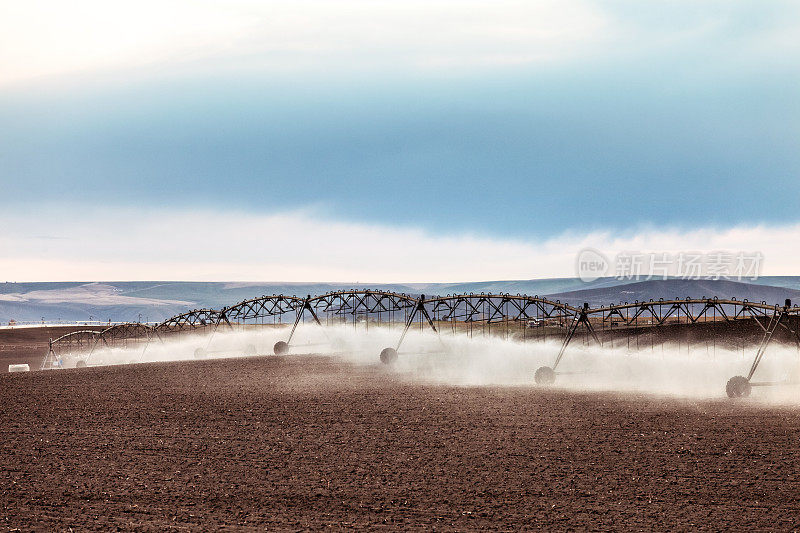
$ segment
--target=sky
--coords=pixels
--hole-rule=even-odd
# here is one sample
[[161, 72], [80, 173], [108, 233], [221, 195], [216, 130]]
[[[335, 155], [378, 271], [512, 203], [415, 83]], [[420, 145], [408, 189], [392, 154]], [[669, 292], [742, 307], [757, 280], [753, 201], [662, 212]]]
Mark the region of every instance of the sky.
[[201, 280], [417, 282], [574, 277], [576, 255], [587, 246], [612, 256], [622, 250], [669, 252], [721, 249], [764, 253], [764, 274], [797, 275], [800, 215], [800, 4], [796, 2], [686, 1], [316, 1], [0, 2], [0, 225], [0, 279], [14, 281], [185, 279]]

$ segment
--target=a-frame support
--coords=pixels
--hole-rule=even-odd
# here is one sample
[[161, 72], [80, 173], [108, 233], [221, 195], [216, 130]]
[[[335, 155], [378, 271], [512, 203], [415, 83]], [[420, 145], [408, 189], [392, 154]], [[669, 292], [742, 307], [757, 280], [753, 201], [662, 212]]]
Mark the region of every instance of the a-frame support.
[[422, 312], [422, 314], [433, 331], [438, 334], [439, 333], [434, 323], [424, 305], [425, 299], [425, 295], [421, 295], [417, 301], [413, 310], [405, 324], [402, 334], [394, 350], [399, 350], [400, 347], [417, 314]]
[[589, 306], [586, 302], [578, 313], [575, 317], [562, 343], [552, 367], [543, 366], [536, 370], [535, 377], [536, 384], [542, 384], [546, 385], [551, 384], [555, 381], [556, 374], [555, 370], [558, 366], [562, 359], [568, 346], [573, 338], [579, 326], [583, 323], [593, 340], [599, 345], [602, 345], [588, 317]]
[[52, 337], [49, 341], [49, 345], [48, 352], [42, 362], [40, 370], [44, 370], [52, 367], [52, 363], [58, 360], [57, 356], [53, 348]]
[[755, 382], [751, 381], [753, 376], [758, 368], [773, 337], [775, 330], [780, 326], [795, 335], [795, 341], [800, 348], [800, 331], [795, 331], [790, 327], [789, 318], [789, 310], [792, 301], [786, 298], [784, 306], [774, 312], [767, 326], [764, 331], [761, 342], [754, 358], [747, 376], [735, 376], [729, 380], [726, 386], [726, 392], [728, 396], [732, 398], [736, 397], [749, 396], [752, 386], [762, 386], [774, 384], [770, 382]]
[[441, 343], [441, 338], [434, 322], [425, 307], [425, 296], [423, 293], [417, 300], [411, 313], [405, 323], [403, 331], [395, 347], [390, 347], [383, 349], [380, 355], [380, 360], [385, 364], [392, 363], [397, 360], [399, 350], [409, 330], [418, 314], [422, 314], [430, 327], [440, 340]]
[[303, 302], [303, 304], [298, 310], [294, 324], [290, 333], [289, 337], [286, 342], [290, 343], [293, 336], [303, 316], [305, 311], [309, 311], [311, 314], [315, 322], [322, 328], [322, 324], [317, 315], [314, 309], [310, 304], [310, 296], [309, 294]]
[[584, 324], [592, 338], [599, 346], [601, 343], [588, 318], [588, 303], [584, 303], [583, 307], [573, 321], [567, 334], [563, 341], [552, 368], [554, 372], [561, 361], [570, 342], [574, 336], [578, 328], [582, 324]]
[[302, 305], [298, 307], [296, 317], [288, 339], [285, 341], [278, 341], [274, 346], [274, 351], [275, 355], [285, 355], [289, 351], [290, 344], [296, 330], [304, 315], [305, 311], [309, 311], [317, 325], [323, 327], [322, 331], [328, 336], [313, 307], [310, 305], [311, 295], [307, 295], [307, 299], [304, 299]]
[[[164, 345], [164, 340], [161, 336], [157, 328], [153, 328], [148, 335], [145, 345], [142, 350], [139, 356], [139, 362], [143, 361], [146, 352], [152, 340], [154, 334], [160, 343]], [[216, 332], [216, 325], [214, 330]], [[229, 327], [230, 325], [229, 321], [228, 323]], [[227, 317], [226, 320], [227, 323]]]

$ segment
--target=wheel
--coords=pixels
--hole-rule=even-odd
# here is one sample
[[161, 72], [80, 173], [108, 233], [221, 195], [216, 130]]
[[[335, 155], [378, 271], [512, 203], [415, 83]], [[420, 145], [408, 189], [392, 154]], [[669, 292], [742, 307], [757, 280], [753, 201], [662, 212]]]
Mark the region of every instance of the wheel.
[[204, 358], [207, 354], [205, 349], [201, 347], [197, 348], [194, 352], [194, 356], [196, 359], [200, 359]]
[[536, 384], [543, 385], [550, 385], [554, 383], [556, 376], [555, 372], [551, 367], [543, 366], [536, 370], [534, 377]]
[[248, 356], [252, 356], [257, 355], [257, 351], [256, 347], [252, 344], [248, 344], [244, 349], [244, 354]]
[[388, 347], [382, 350], [380, 354], [380, 359], [383, 364], [392, 364], [397, 360], [398, 356], [397, 352], [394, 348]]
[[78, 368], [83, 368], [87, 367], [87, 364], [85, 360], [78, 360], [76, 363], [75, 367]]
[[726, 392], [729, 398], [743, 397], [747, 397], [750, 395], [752, 387], [748, 379], [742, 376], [735, 376], [728, 381], [726, 387]]
[[274, 354], [279, 356], [287, 354], [289, 350], [289, 346], [287, 342], [283, 341], [277, 341], [274, 346]]

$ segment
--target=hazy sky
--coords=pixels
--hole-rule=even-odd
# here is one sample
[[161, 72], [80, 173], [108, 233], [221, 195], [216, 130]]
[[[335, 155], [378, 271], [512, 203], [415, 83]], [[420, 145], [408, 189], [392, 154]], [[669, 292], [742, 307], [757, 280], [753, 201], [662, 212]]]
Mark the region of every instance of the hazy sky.
[[[737, 246], [731, 235], [749, 235], [738, 249], [761, 242], [752, 231], [789, 235], [784, 255], [778, 242], [766, 260], [767, 273], [791, 275], [800, 209], [800, 3], [715, 1], [392, 2], [350, 1], [0, 2], [0, 219], [6, 231], [0, 238], [0, 279], [206, 279], [424, 281], [572, 276], [576, 246], [621, 244], [681, 250], [689, 246]], [[144, 226], [153, 239], [180, 239], [206, 231], [223, 240], [216, 226], [242, 233], [223, 247], [189, 238], [169, 261], [140, 234]], [[368, 241], [397, 248], [399, 264], [415, 254], [428, 256], [407, 270], [372, 261]], [[482, 257], [512, 248], [528, 254], [466, 265], [460, 253], [465, 242]], [[91, 237], [98, 232], [117, 234], [138, 262]], [[341, 260], [309, 262], [308, 250], [330, 247], [343, 253]], [[202, 260], [207, 269], [175, 269]], [[269, 231], [271, 221], [283, 232], [278, 240]], [[673, 240], [641, 240], [654, 232]], [[89, 250], [76, 258], [69, 249]]]

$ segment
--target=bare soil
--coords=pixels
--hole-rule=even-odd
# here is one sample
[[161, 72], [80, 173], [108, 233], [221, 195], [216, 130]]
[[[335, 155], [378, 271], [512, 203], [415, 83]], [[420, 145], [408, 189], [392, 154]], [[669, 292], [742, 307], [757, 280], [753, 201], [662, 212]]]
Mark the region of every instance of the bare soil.
[[106, 327], [104, 326], [70, 325], [68, 326], [52, 326], [30, 327], [22, 326], [0, 329], [0, 371], [5, 372], [9, 364], [26, 363], [30, 365], [31, 369], [39, 369], [48, 351], [49, 341], [71, 332], [83, 330], [95, 330], [100, 331]]
[[800, 411], [726, 400], [696, 401], [533, 388], [453, 387], [415, 384], [381, 366], [354, 367], [332, 358], [317, 356], [275, 356], [51, 371], [0, 375], [0, 528], [29, 530], [298, 529], [315, 528], [458, 529], [584, 528], [603, 529], [798, 529], [800, 520]]

